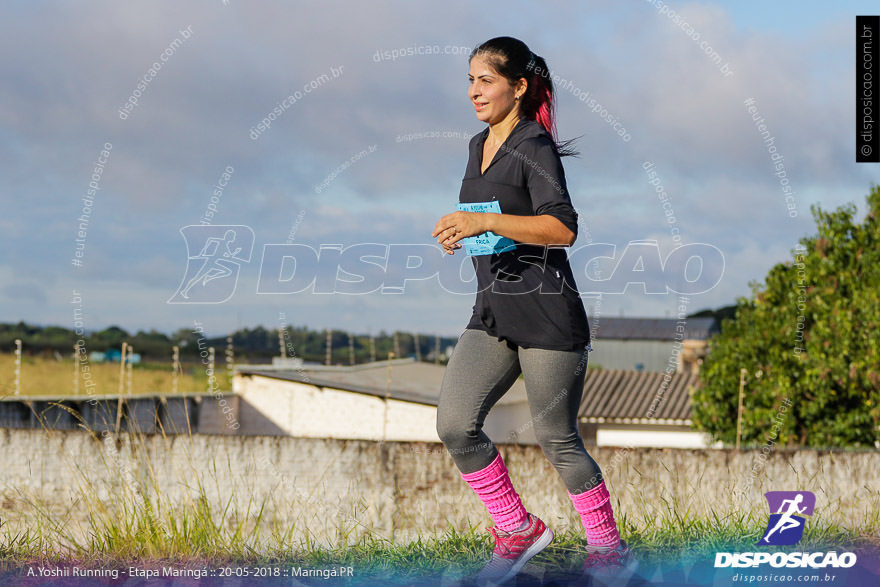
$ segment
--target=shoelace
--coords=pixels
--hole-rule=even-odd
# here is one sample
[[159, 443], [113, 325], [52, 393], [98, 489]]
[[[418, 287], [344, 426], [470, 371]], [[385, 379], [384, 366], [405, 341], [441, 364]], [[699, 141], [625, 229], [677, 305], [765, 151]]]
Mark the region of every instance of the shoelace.
[[616, 549], [601, 553], [599, 552], [593, 552], [589, 553], [588, 558], [585, 562], [584, 567], [589, 568], [611, 564], [615, 564], [620, 565], [625, 557], [625, 552], [620, 545]]
[[494, 552], [502, 557], [506, 557], [510, 555], [511, 550], [505, 543], [504, 539], [509, 537], [509, 534], [505, 533], [502, 537], [497, 533], [495, 527], [490, 527], [486, 529], [493, 535], [495, 543], [495, 547]]

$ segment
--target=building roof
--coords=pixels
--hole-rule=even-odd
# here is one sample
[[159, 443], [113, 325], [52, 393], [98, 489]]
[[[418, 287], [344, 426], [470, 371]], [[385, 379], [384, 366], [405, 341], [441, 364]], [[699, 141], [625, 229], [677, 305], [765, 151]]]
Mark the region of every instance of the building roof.
[[[591, 422], [640, 423], [658, 423], [690, 424], [691, 413], [690, 388], [697, 385], [697, 375], [683, 373], [645, 372], [625, 370], [588, 369], [578, 419]], [[244, 367], [238, 371], [245, 375], [257, 375], [381, 397], [385, 397], [388, 373], [388, 361], [350, 367], [316, 368], [298, 370]], [[409, 359], [400, 359], [392, 362], [391, 381], [387, 394], [392, 399], [436, 406], [445, 367]], [[497, 404], [507, 405], [528, 402], [524, 382], [520, 377]]]
[[[597, 316], [590, 318], [590, 326], [596, 339], [637, 340], [676, 340], [676, 330], [679, 320], [672, 318], [629, 318]], [[694, 340], [706, 340], [719, 331], [716, 319], [711, 317], [687, 318], [685, 322], [685, 331], [683, 339]]]
[[597, 423], [608, 422], [632, 424], [662, 421], [679, 424], [691, 424], [691, 406], [690, 389], [697, 385], [696, 374], [597, 369], [587, 371], [585, 389], [578, 416], [580, 420]]
[[[353, 366], [341, 367], [326, 367], [318, 365], [305, 365], [300, 369], [285, 369], [262, 367], [251, 365], [237, 369], [242, 374], [258, 375], [382, 397], [388, 396], [393, 399], [437, 406], [445, 366], [424, 362], [418, 362], [411, 358], [392, 360], [389, 386], [388, 382], [389, 374], [388, 361], [381, 361]], [[515, 403], [526, 400], [525, 386], [520, 378], [498, 404]]]

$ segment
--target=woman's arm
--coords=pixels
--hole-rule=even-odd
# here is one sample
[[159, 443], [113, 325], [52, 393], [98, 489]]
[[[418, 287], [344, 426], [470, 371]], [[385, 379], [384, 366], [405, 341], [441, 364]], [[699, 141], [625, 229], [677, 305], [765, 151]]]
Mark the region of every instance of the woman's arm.
[[442, 217], [435, 226], [432, 236], [436, 237], [447, 253], [451, 254], [462, 245], [457, 243], [463, 238], [478, 235], [488, 231], [524, 244], [570, 246], [575, 242], [577, 227], [577, 213], [573, 208], [567, 190], [563, 168], [556, 147], [548, 137], [525, 139], [517, 148], [523, 155], [523, 176], [530, 200], [533, 215], [520, 215], [458, 211]]
[[559, 220], [551, 215], [525, 216], [506, 214], [486, 214], [485, 222], [487, 230], [521, 243], [548, 245], [571, 246], [577, 236]]
[[457, 211], [442, 217], [435, 226], [432, 236], [438, 237], [438, 241], [450, 255], [456, 249], [462, 247], [457, 241], [470, 236], [475, 236], [489, 231], [521, 243], [547, 245], [571, 246], [575, 239], [575, 234], [558, 219], [549, 215], [525, 216], [505, 214]]

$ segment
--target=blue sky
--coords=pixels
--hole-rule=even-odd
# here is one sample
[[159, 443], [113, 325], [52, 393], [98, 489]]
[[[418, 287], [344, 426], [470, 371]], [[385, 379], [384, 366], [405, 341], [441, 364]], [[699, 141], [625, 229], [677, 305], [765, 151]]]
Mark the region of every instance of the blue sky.
[[833, 21], [854, 22], [854, 15], [870, 15], [876, 13], [876, 3], [871, 1], [853, 1], [838, 3], [784, 1], [770, 2], [758, 0], [733, 0], [718, 4], [728, 11], [737, 26], [748, 32], [760, 32], [796, 38], [801, 35], [809, 34]]
[[[80, 294], [88, 330], [116, 324], [129, 330], [156, 328], [168, 332], [200, 322], [210, 335], [259, 324], [276, 328], [282, 312], [290, 324], [358, 332], [402, 330], [456, 336], [468, 321], [474, 296], [451, 293], [434, 281], [409, 282], [402, 294], [258, 294], [261, 261], [265, 245], [292, 242], [313, 247], [366, 243], [427, 245], [436, 219], [454, 209], [467, 157], [467, 137], [483, 129], [466, 98], [467, 57], [460, 51], [499, 34], [520, 37], [573, 87], [558, 92], [558, 124], [562, 138], [577, 137], [581, 158], [564, 160], [569, 189], [581, 220], [578, 243], [612, 243], [622, 252], [630, 241], [655, 241], [664, 256], [675, 247], [664, 210], [642, 166], [652, 162], [668, 198], [683, 243], [706, 243], [722, 251], [725, 261], [720, 281], [710, 291], [690, 297], [689, 311], [731, 304], [774, 264], [789, 259], [798, 239], [813, 232], [810, 204], [833, 208], [851, 201], [860, 206], [871, 183], [880, 181], [877, 165], [854, 163], [853, 17], [873, 11], [868, 2], [668, 2], [679, 20], [660, 13], [661, 2], [557, 2], [552, 10], [536, 3], [508, 2], [502, 12], [465, 2], [425, 3], [196, 2], [6, 3], [0, 10], [0, 42], [9, 58], [0, 63], [0, 195], [6, 204], [0, 222], [7, 253], [0, 258], [0, 320], [72, 326], [71, 292]], [[199, 223], [227, 166], [233, 170], [217, 202], [212, 225], [248, 226], [254, 233], [254, 256], [242, 263], [232, 296], [221, 303], [169, 304], [187, 270], [187, 249], [180, 228]], [[634, 286], [587, 303], [595, 314], [662, 317], [676, 312], [679, 296], [650, 294]], [[798, 216], [791, 217], [767, 148], [743, 101], [752, 97], [783, 159]], [[90, 208], [86, 237], [80, 241], [81, 266], [73, 266], [84, 197], [104, 143], [112, 145]], [[377, 52], [436, 46], [451, 52], [376, 60]], [[283, 113], [254, 140], [251, 130], [277, 106]], [[632, 138], [624, 142], [607, 121], [613, 116]], [[583, 99], [587, 94], [606, 111], [605, 119]], [[137, 91], [137, 103], [121, 118], [119, 111]], [[294, 103], [280, 106], [286, 97], [311, 85]], [[148, 71], [169, 50], [156, 73]], [[707, 46], [721, 59], [713, 64]]]

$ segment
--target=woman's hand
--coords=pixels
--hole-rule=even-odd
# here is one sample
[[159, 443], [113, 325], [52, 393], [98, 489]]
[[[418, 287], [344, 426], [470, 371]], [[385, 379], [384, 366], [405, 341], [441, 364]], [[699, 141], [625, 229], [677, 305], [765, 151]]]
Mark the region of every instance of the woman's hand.
[[446, 253], [453, 254], [455, 250], [462, 247], [457, 242], [464, 238], [481, 234], [487, 231], [486, 220], [487, 214], [474, 212], [456, 211], [441, 218], [435, 226], [432, 237], [437, 237], [438, 242], [442, 245]]

